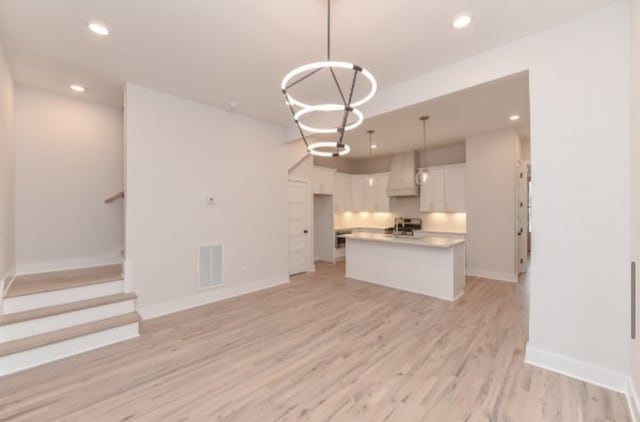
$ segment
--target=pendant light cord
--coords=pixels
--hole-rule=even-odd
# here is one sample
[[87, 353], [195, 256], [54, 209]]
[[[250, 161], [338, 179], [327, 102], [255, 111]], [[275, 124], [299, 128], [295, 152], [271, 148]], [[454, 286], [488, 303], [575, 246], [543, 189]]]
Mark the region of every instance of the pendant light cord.
[[426, 116], [421, 116], [420, 119], [422, 121], [423, 125], [423, 150], [426, 156], [426, 121], [430, 119], [430, 117], [425, 115]]
[[421, 161], [422, 163], [424, 159], [425, 161], [426, 153], [427, 142], [426, 137], [426, 123], [430, 118], [430, 116], [426, 115], [420, 117], [421, 122], [422, 120], [423, 126], [423, 152]]

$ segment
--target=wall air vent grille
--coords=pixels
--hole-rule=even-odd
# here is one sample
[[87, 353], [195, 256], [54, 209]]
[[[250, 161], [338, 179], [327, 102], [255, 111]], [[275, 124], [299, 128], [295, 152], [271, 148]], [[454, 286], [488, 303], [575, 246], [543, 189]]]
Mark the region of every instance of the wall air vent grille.
[[212, 244], [210, 245], [201, 245], [199, 248], [198, 271], [198, 275], [199, 289], [205, 289], [222, 285], [222, 244]]

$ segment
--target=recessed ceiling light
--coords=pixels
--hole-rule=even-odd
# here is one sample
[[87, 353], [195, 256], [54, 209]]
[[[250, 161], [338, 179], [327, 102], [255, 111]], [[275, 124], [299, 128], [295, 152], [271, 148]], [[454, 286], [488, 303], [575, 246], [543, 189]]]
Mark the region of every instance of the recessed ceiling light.
[[371, 147], [372, 149], [376, 149], [377, 147], [377, 145], [376, 144], [372, 144]]
[[470, 24], [472, 19], [470, 15], [466, 14], [464, 14], [455, 18], [452, 24], [453, 28], [457, 29], [461, 29], [464, 28]]
[[109, 35], [110, 31], [107, 27], [99, 23], [95, 22], [92, 22], [88, 24], [88, 28], [93, 32], [96, 34], [103, 36]]
[[514, 121], [516, 121], [520, 119], [520, 116], [516, 114], [514, 114], [509, 117], [509, 120]]
[[85, 87], [81, 86], [82, 85], [72, 84], [74, 85], [70, 85], [70, 87], [73, 91], [78, 92], [84, 92], [86, 91]]

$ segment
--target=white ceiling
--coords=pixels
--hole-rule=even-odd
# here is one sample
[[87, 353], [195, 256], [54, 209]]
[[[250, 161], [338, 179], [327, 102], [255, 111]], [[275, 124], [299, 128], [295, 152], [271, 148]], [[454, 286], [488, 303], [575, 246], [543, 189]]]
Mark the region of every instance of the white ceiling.
[[[118, 106], [122, 105], [123, 85], [128, 81], [223, 108], [231, 102], [238, 103], [237, 112], [282, 125], [290, 123], [291, 116], [283, 103], [279, 87], [280, 79], [291, 69], [307, 62], [326, 59], [326, 0], [320, 0], [36, 0], [0, 0], [0, 37], [17, 83]], [[613, 0], [397, 0], [391, 1], [333, 0], [332, 59], [352, 61], [370, 69], [383, 89], [411, 77], [543, 29], [607, 4]], [[462, 11], [469, 11], [475, 16], [471, 26], [461, 31], [452, 30], [451, 19]], [[113, 34], [103, 39], [86, 30], [86, 21], [97, 20], [110, 26]], [[83, 83], [88, 91], [82, 95], [69, 93], [69, 83]]]
[[[426, 126], [427, 149], [464, 141], [466, 136], [514, 128], [522, 138], [529, 138], [530, 116], [528, 74], [523, 72], [412, 106], [366, 119], [360, 127], [345, 133], [345, 141], [352, 149], [348, 158], [369, 158], [369, 136], [365, 131], [374, 130], [371, 141], [379, 147], [371, 151], [371, 157], [388, 155], [394, 153], [422, 149], [424, 144], [422, 123], [419, 118], [424, 115], [430, 116]], [[510, 121], [508, 117], [515, 114], [520, 115], [520, 120]]]

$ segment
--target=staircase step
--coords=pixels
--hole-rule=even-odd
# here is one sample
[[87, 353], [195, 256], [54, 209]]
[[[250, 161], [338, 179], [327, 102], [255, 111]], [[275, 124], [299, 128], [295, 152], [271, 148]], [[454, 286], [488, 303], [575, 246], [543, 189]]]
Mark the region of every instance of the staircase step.
[[59, 290], [84, 286], [94, 284], [122, 280], [122, 264], [115, 264], [104, 266], [78, 269], [43, 273], [22, 275], [17, 277], [4, 295], [5, 298], [15, 297]]
[[131, 313], [117, 316], [75, 326], [42, 334], [17, 340], [15, 340], [0, 344], [0, 357], [18, 353], [28, 350], [67, 340], [97, 332], [129, 324], [134, 323], [138, 323], [141, 319], [136, 311]]
[[0, 326], [8, 325], [18, 323], [35, 319], [48, 317], [64, 313], [76, 311], [93, 307], [114, 303], [138, 298], [135, 293], [121, 293], [112, 295], [63, 304], [10, 314], [0, 315]]

